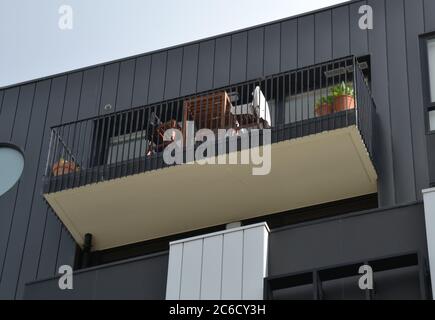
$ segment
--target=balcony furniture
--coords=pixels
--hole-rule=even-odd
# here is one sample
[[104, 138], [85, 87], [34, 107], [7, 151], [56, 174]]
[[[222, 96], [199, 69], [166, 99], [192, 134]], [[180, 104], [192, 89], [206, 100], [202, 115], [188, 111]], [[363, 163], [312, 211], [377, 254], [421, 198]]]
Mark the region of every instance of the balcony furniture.
[[183, 124], [183, 136], [185, 136], [186, 125], [187, 121], [194, 121], [195, 125], [195, 129], [203, 129], [205, 128], [213, 130], [222, 129], [237, 128], [237, 124], [236, 119], [231, 112], [231, 108], [232, 106], [230, 98], [227, 92], [222, 91], [207, 95], [189, 99], [184, 101]]
[[172, 119], [166, 122], [160, 122], [153, 131], [152, 134], [151, 138], [151, 142], [148, 147], [147, 154], [148, 155], [154, 151], [155, 152], [159, 152], [163, 151], [165, 147], [175, 140], [175, 135], [176, 134], [172, 133], [172, 137], [170, 141], [164, 141], [164, 135], [166, 131], [172, 129], [176, 129], [181, 131], [181, 127], [179, 125], [176, 120]]
[[271, 120], [270, 111], [269, 105], [262, 92], [259, 86], [257, 86], [252, 93], [252, 102], [246, 104], [233, 106], [231, 108], [231, 113], [237, 117], [238, 124], [238, 128], [257, 128], [261, 129], [270, 127]]

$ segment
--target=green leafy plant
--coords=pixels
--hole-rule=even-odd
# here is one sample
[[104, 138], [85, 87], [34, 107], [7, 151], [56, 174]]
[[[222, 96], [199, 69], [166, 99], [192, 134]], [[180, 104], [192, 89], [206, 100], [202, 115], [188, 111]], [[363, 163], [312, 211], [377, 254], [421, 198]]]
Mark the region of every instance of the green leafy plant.
[[317, 100], [316, 104], [316, 108], [319, 108], [326, 104], [327, 105], [332, 105], [333, 103], [333, 96], [327, 95], [329, 96], [324, 96]]
[[332, 88], [331, 92], [333, 97], [346, 96], [354, 96], [354, 90], [352, 85], [351, 84], [347, 84], [344, 82], [342, 82], [342, 83]]

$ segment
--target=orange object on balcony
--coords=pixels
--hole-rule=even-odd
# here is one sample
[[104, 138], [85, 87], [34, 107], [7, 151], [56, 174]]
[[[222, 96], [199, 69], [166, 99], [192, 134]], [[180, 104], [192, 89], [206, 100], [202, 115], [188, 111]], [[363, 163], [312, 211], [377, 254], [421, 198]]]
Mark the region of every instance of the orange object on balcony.
[[60, 176], [66, 174], [72, 173], [73, 172], [78, 171], [79, 167], [72, 161], [66, 161], [62, 159], [53, 165], [52, 170], [54, 176]]
[[337, 112], [353, 109], [355, 108], [355, 100], [354, 96], [348, 95], [340, 95], [342, 96], [338, 96], [334, 97], [334, 103], [333, 101], [334, 111]]

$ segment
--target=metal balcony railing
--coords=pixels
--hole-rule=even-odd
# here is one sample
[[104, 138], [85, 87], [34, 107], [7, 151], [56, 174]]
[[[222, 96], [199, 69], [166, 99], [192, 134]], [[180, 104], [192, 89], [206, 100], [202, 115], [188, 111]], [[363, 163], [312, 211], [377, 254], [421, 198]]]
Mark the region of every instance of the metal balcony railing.
[[[157, 103], [124, 111], [60, 125], [52, 128], [44, 182], [44, 193], [49, 193], [135, 174], [166, 167], [162, 155], [165, 148], [181, 133], [184, 151], [186, 149], [188, 132], [194, 133], [201, 129], [208, 129], [215, 133], [225, 128], [225, 135], [220, 137], [226, 139], [230, 136], [239, 137], [245, 133], [249, 134], [256, 130], [261, 134], [266, 129], [271, 129], [271, 139], [273, 143], [354, 125], [358, 127], [369, 154], [373, 152], [372, 139], [375, 108], [364, 73], [355, 57], [348, 57], [320, 64], [210, 91]], [[194, 128], [190, 132], [188, 126], [193, 124]], [[165, 131], [169, 140], [164, 142]], [[193, 148], [197, 147], [198, 143], [193, 143]]]

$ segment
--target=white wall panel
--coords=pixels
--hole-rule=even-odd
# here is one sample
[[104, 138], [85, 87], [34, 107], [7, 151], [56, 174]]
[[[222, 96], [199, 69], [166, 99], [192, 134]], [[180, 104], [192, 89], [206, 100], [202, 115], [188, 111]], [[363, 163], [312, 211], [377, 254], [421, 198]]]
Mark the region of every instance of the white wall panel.
[[168, 270], [167, 299], [263, 299], [263, 280], [267, 273], [267, 254], [269, 229], [265, 223], [257, 224], [223, 231], [173, 242], [170, 245], [170, 253]]
[[181, 274], [180, 299], [196, 300], [200, 298], [201, 279], [203, 239], [199, 239], [194, 241], [190, 241], [183, 244], [183, 254]]
[[264, 228], [253, 228], [245, 230], [244, 234], [243, 263], [243, 284], [242, 299], [257, 299], [263, 295], [263, 288], [258, 285], [257, 280], [265, 277], [267, 270], [267, 256], [268, 234]]
[[183, 252], [183, 244], [173, 244], [170, 249], [170, 253], [168, 265], [168, 271], [166, 293], [166, 300], [172, 300], [179, 299], [180, 292], [181, 276], [181, 271]]
[[233, 232], [225, 234], [224, 237], [223, 263], [222, 278], [222, 287], [221, 298], [225, 300], [234, 299], [242, 299], [242, 293], [243, 259], [243, 230], [238, 232]]
[[223, 242], [223, 236], [221, 235], [210, 237], [204, 239], [203, 252], [202, 270], [201, 293], [201, 299], [208, 300], [216, 300], [220, 299], [222, 281], [221, 283], [222, 273], [222, 264]]
[[423, 190], [423, 194], [425, 214], [425, 220], [427, 241], [429, 260], [430, 274], [432, 275], [431, 279], [432, 285], [432, 293], [435, 300], [435, 238], [435, 188]]

